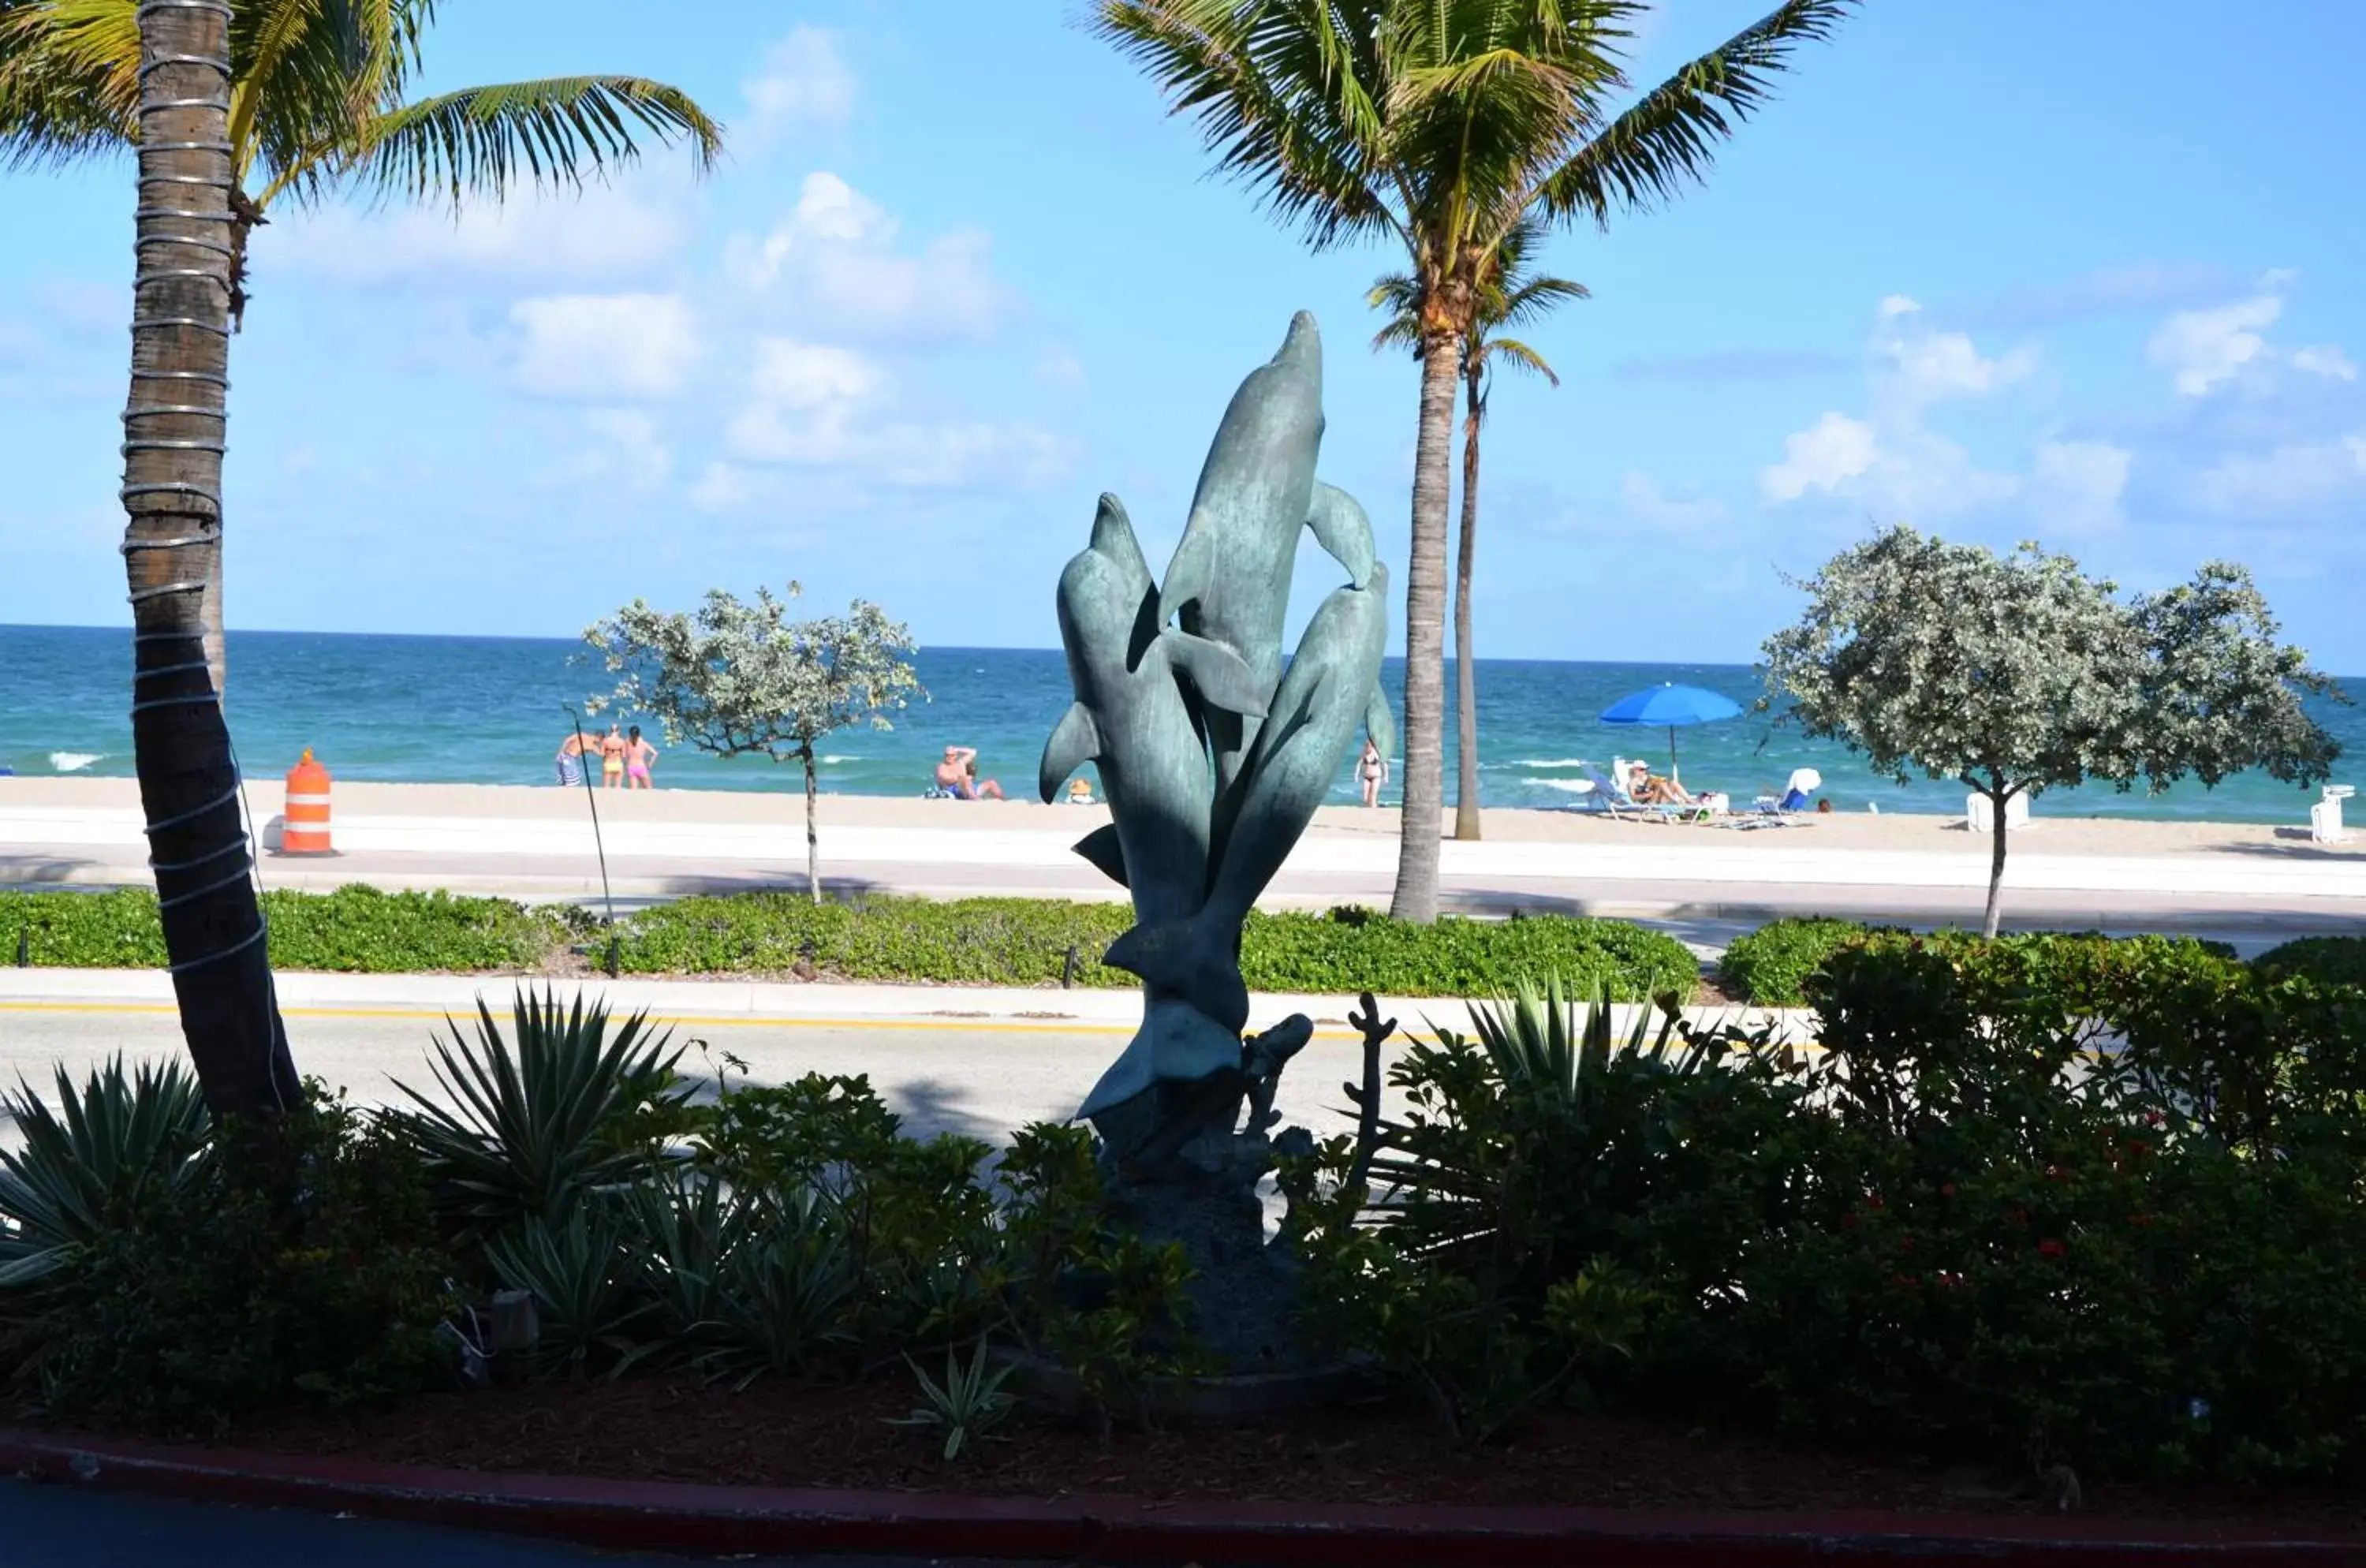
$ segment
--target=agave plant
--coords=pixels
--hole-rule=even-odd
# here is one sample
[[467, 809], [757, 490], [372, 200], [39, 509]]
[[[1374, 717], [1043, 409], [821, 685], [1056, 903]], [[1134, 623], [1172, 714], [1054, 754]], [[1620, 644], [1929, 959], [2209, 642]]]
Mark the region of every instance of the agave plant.
[[630, 1189], [624, 1200], [624, 1213], [637, 1253], [642, 1290], [662, 1321], [667, 1336], [678, 1344], [698, 1339], [722, 1309], [722, 1273], [754, 1230], [756, 1206], [703, 1173], [681, 1169]]
[[907, 1356], [906, 1359], [918, 1383], [924, 1403], [906, 1417], [889, 1418], [890, 1425], [941, 1430], [945, 1434], [941, 1458], [951, 1463], [975, 1440], [983, 1440], [1009, 1413], [1015, 1399], [1002, 1388], [1015, 1368], [1012, 1363], [990, 1366], [988, 1341], [981, 1336], [965, 1366], [949, 1347], [946, 1353], [946, 1377], [941, 1384]]
[[583, 1205], [560, 1224], [537, 1215], [486, 1244], [486, 1256], [497, 1277], [506, 1287], [529, 1292], [536, 1303], [539, 1328], [536, 1359], [547, 1366], [562, 1366], [580, 1376], [596, 1356], [614, 1357], [611, 1371], [621, 1372], [657, 1348], [657, 1342], [642, 1340], [637, 1331], [649, 1314], [649, 1303], [640, 1292], [624, 1226], [603, 1205]]
[[[1472, 1028], [1506, 1089], [1526, 1092], [1582, 1114], [1589, 1087], [1598, 1085], [1614, 1057], [1614, 1002], [1606, 981], [1590, 1003], [1577, 998], [1556, 974], [1541, 987], [1524, 980], [1510, 998], [1468, 1004]], [[1649, 1008], [1638, 1012], [1615, 1054], [1628, 1063], [1684, 1074], [1696, 1070], [1718, 1052], [1719, 1033], [1683, 1030], [1674, 1006], [1662, 1002], [1656, 1033]]]
[[677, 1111], [692, 1090], [674, 1072], [682, 1054], [667, 1033], [652, 1038], [645, 1012], [632, 1015], [609, 1037], [609, 1010], [579, 997], [569, 1010], [551, 993], [519, 989], [513, 1003], [514, 1050], [480, 998], [475, 1042], [466, 1041], [453, 1023], [450, 1040], [437, 1039], [433, 1070], [451, 1106], [400, 1083], [396, 1086], [417, 1108], [402, 1116], [424, 1159], [440, 1204], [469, 1234], [488, 1235], [531, 1217], [557, 1218], [594, 1192], [628, 1184], [647, 1171], [652, 1150], [637, 1131], [653, 1117]]
[[699, 1327], [715, 1345], [698, 1359], [716, 1377], [734, 1379], [735, 1390], [767, 1373], [796, 1373], [806, 1370], [817, 1354], [849, 1340], [848, 1315], [859, 1282], [857, 1269], [834, 1210], [808, 1188], [794, 1198], [781, 1197], [767, 1206], [764, 1225], [732, 1250], [720, 1269], [715, 1316]]
[[177, 1063], [144, 1064], [128, 1072], [119, 1054], [75, 1089], [62, 1066], [56, 1069], [57, 1111], [52, 1111], [22, 1078], [16, 1091], [0, 1096], [0, 1110], [14, 1122], [23, 1146], [0, 1152], [0, 1288], [27, 1286], [46, 1279], [148, 1190], [185, 1179], [208, 1136], [210, 1122], [195, 1078]]

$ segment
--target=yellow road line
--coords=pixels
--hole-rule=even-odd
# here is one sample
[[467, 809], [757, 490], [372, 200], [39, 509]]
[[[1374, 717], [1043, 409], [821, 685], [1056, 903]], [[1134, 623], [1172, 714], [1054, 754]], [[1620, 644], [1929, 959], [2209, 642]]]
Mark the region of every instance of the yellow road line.
[[[873, 1030], [908, 1032], [920, 1028], [948, 1029], [959, 1032], [1053, 1033], [1092, 1035], [1132, 1035], [1134, 1026], [1087, 1022], [1070, 1019], [987, 1019], [948, 1014], [920, 1015], [906, 1018], [824, 1018], [675, 1014], [652, 1010], [652, 1017], [671, 1027]], [[61, 1001], [0, 1001], [0, 1012], [175, 1015], [175, 1006], [163, 1003]], [[446, 1016], [466, 1017], [462, 1010], [428, 1008], [284, 1007], [281, 1014], [292, 1018], [408, 1020], [437, 1021]], [[1315, 1038], [1360, 1041], [1361, 1036], [1348, 1030], [1316, 1030]]]

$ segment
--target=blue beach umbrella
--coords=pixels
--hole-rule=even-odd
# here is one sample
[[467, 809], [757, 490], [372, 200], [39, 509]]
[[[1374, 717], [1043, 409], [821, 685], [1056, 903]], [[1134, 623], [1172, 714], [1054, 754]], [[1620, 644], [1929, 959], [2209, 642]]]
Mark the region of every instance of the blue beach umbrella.
[[1665, 728], [1669, 730], [1672, 774], [1675, 770], [1675, 727], [1718, 721], [1740, 715], [1741, 705], [1717, 693], [1695, 686], [1665, 682], [1622, 698], [1601, 713], [1601, 722], [1613, 725]]

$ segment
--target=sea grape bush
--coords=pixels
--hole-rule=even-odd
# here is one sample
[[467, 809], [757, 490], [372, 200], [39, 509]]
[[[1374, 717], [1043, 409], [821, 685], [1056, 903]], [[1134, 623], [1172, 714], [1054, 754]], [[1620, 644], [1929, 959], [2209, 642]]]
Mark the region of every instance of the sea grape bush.
[[[2100, 963], [2042, 944], [1968, 963], [1958, 942], [1867, 942], [1832, 953], [1805, 987], [1826, 1025], [1815, 1056], [1723, 1031], [1674, 1073], [1613, 1053], [1591, 1064], [1590, 1092], [1563, 1102], [1523, 1092], [1451, 1032], [1409, 1050], [1394, 1072], [1414, 1110], [1385, 1130], [1372, 1191], [1344, 1190], [1357, 1151], [1339, 1139], [1288, 1173], [1297, 1189], [1318, 1195], [1308, 1239], [1318, 1314], [1381, 1356], [1467, 1433], [1471, 1414], [1549, 1399], [2005, 1465], [2071, 1464], [2085, 1476], [2366, 1476], [2366, 1014], [2357, 995], [2250, 969], [2185, 943], [2119, 944]], [[1613, 1327], [1585, 1338], [1566, 1329], [1580, 1280]]]

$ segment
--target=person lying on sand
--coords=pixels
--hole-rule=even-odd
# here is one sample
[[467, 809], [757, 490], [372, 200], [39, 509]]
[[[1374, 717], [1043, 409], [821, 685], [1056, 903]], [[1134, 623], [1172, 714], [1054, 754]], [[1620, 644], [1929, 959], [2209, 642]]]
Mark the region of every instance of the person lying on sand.
[[959, 800], [1005, 799], [1001, 786], [994, 780], [978, 781], [975, 769], [975, 749], [950, 745], [945, 748], [943, 759], [935, 771], [937, 784]]

